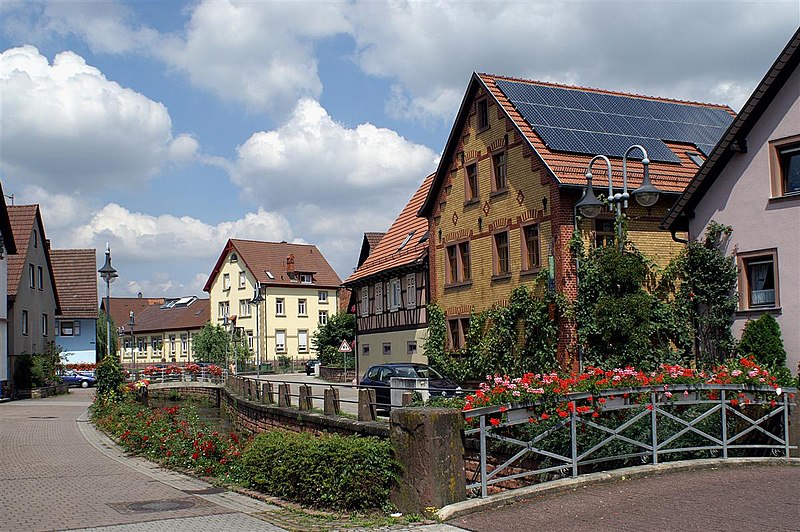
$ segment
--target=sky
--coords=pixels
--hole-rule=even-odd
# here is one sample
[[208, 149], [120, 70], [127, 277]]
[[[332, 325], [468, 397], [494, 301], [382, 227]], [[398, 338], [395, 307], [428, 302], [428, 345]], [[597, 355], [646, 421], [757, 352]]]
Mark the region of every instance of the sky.
[[39, 203], [52, 248], [97, 248], [99, 268], [108, 241], [119, 277], [111, 292], [118, 296], [204, 296], [202, 289], [228, 237], [316, 244], [343, 280], [354, 270], [364, 231], [386, 231], [423, 179], [436, 168], [472, 71], [726, 105], [737, 112], [800, 24], [798, 2], [517, 1], [513, 2], [301, 2], [233, 1], [41, 2], [1, 0], [0, 11], [0, 177], [4, 191], [17, 205]]

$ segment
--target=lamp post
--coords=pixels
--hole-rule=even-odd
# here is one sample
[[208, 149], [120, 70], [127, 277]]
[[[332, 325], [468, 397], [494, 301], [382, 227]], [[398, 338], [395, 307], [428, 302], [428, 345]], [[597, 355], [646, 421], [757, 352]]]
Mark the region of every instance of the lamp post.
[[257, 378], [260, 378], [260, 309], [260, 305], [265, 299], [261, 292], [260, 283], [256, 282], [254, 289], [254, 295], [252, 301], [250, 302], [256, 306], [256, 356], [255, 356], [257, 368]]
[[226, 371], [229, 371], [228, 353], [229, 349], [228, 333], [228, 329], [230, 324], [230, 320], [226, 314], [223, 319], [223, 328], [225, 332], [226, 336], [225, 353], [225, 367]]
[[134, 327], [135, 323], [134, 316], [134, 311], [130, 310], [129, 319], [128, 325], [130, 330], [131, 336], [131, 345], [133, 365], [134, 372], [136, 372], [136, 367], [137, 369], [136, 362], [136, 341], [134, 333]]
[[106, 348], [106, 356], [109, 356], [111, 351], [110, 348], [111, 341], [110, 336], [110, 285], [118, 276], [117, 271], [112, 267], [111, 262], [110, 248], [108, 243], [106, 242], [105, 263], [98, 271], [105, 282], [107, 286], [106, 303], [106, 322], [107, 327]]
[[[582, 197], [575, 206], [576, 211], [588, 218], [594, 218], [599, 215], [603, 205], [594, 194], [592, 187], [592, 176], [591, 169], [596, 160], [602, 160], [606, 163], [608, 182], [608, 205], [610, 211], [614, 211], [616, 206], [618, 244], [622, 247], [622, 232], [621, 221], [623, 210], [628, 207], [628, 199], [632, 196], [642, 207], [650, 207], [658, 201], [661, 191], [651, 183], [649, 176], [649, 167], [650, 161], [645, 148], [639, 145], [633, 145], [628, 148], [623, 157], [623, 187], [621, 192], [614, 192], [612, 178], [611, 162], [605, 155], [596, 155], [591, 160], [586, 170], [587, 186]], [[630, 153], [637, 149], [642, 152], [643, 178], [641, 186], [629, 194], [627, 183], [627, 159]]]

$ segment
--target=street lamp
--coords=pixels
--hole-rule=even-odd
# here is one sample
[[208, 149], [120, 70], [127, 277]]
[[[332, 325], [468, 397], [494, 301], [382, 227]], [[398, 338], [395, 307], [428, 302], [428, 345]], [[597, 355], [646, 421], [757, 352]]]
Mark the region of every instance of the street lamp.
[[260, 335], [259, 324], [260, 320], [259, 317], [260, 305], [265, 299], [261, 292], [260, 283], [256, 282], [254, 289], [254, 294], [251, 303], [256, 306], [256, 354], [257, 378], [260, 378]]
[[[226, 336], [226, 340], [228, 335], [228, 329], [231, 322], [226, 314], [222, 321], [223, 326]], [[229, 347], [229, 341], [225, 342], [225, 367], [226, 371], [229, 371], [228, 353]]]
[[110, 356], [110, 345], [111, 341], [110, 334], [110, 285], [118, 276], [117, 271], [112, 267], [111, 262], [110, 248], [108, 243], [106, 243], [105, 263], [98, 271], [105, 282], [107, 286], [106, 303], [106, 316], [107, 326], [106, 349], [106, 356]]
[[130, 310], [129, 319], [128, 325], [130, 330], [131, 336], [131, 345], [133, 365], [134, 373], [136, 370], [136, 341], [134, 333], [134, 327], [135, 323], [134, 316], [134, 311]]
[[[599, 155], [592, 158], [586, 170], [587, 186], [582, 197], [574, 207], [585, 217], [594, 218], [600, 214], [602, 204], [596, 197], [592, 189], [592, 179], [591, 168], [595, 161], [601, 159], [606, 163], [608, 179], [608, 203], [610, 212], [614, 210], [616, 205], [618, 235], [621, 246], [622, 230], [620, 223], [623, 208], [628, 208], [628, 199], [632, 196], [642, 207], [650, 207], [657, 202], [662, 191], [652, 184], [649, 177], [649, 167], [650, 161], [645, 148], [640, 145], [632, 145], [626, 151], [623, 157], [623, 185], [622, 192], [614, 192], [613, 188], [611, 164], [607, 156]], [[643, 178], [641, 186], [629, 194], [627, 183], [627, 160], [630, 153], [637, 149], [642, 152]]]

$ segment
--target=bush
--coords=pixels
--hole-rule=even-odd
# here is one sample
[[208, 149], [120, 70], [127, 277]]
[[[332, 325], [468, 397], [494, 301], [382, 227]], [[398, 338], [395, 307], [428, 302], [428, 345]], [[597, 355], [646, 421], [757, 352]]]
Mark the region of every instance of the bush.
[[242, 456], [243, 475], [251, 487], [272, 495], [308, 505], [337, 509], [355, 510], [384, 507], [388, 501], [390, 487], [397, 477], [399, 466], [393, 456], [390, 443], [376, 438], [334, 435], [315, 436], [307, 433], [291, 433], [279, 431], [272, 431], [258, 435]]
[[763, 314], [759, 319], [748, 321], [744, 328], [741, 340], [738, 346], [738, 350], [741, 356], [753, 355], [758, 362], [773, 369], [785, 367], [786, 363], [786, 354], [783, 343], [779, 323], [769, 314]]
[[123, 393], [122, 388], [125, 382], [125, 374], [117, 356], [113, 354], [104, 357], [100, 364], [96, 367], [97, 389], [97, 397], [102, 401], [118, 402], [122, 397]]

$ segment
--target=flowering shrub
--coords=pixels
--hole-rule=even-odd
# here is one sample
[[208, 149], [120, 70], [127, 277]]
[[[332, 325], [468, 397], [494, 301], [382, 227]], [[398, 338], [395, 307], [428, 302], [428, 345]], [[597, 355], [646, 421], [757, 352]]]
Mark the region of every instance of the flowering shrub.
[[78, 371], [94, 371], [98, 365], [94, 363], [72, 363], [64, 365], [66, 368]]
[[168, 365], [166, 369], [164, 370], [167, 374], [174, 375], [178, 375], [182, 373], [181, 367], [176, 364], [172, 364]]
[[151, 375], [155, 373], [157, 373], [161, 371], [158, 367], [151, 365], [147, 365], [142, 372], [145, 375]]
[[206, 367], [206, 371], [212, 375], [215, 376], [220, 376], [223, 374], [223, 370], [221, 367], [214, 365], [210, 365]]
[[164, 408], [150, 408], [131, 401], [123, 401], [115, 404], [95, 404], [92, 408], [92, 415], [96, 424], [117, 438], [118, 442], [128, 451], [148, 458], [169, 467], [187, 469], [201, 475], [218, 477], [229, 481], [238, 479], [238, 463], [246, 442], [235, 433], [224, 434], [213, 430], [200, 420], [193, 407], [175, 406]]
[[194, 363], [189, 363], [182, 369], [187, 372], [194, 374], [198, 373], [202, 370], [201, 369], [199, 365]]
[[[543, 374], [528, 373], [518, 378], [487, 374], [487, 379], [474, 394], [466, 396], [463, 411], [485, 406], [538, 401], [555, 405], [559, 397], [576, 392], [587, 392], [595, 394], [603, 390], [656, 386], [663, 386], [665, 396], [671, 398], [669, 386], [675, 384], [736, 384], [748, 386], [770, 386], [777, 388], [786, 383], [757, 364], [753, 356], [730, 360], [708, 371], [699, 370], [678, 365], [661, 365], [658, 371], [647, 372], [628, 367], [605, 370], [601, 368], [589, 368], [583, 373], [564, 376], [555, 373]], [[575, 408], [578, 413], [587, 413], [591, 410], [596, 410], [606, 401], [600, 397], [595, 402], [591, 396], [587, 401], [595, 404], [587, 409], [576, 407], [574, 400], [559, 408], [557, 414], [564, 417]]]

